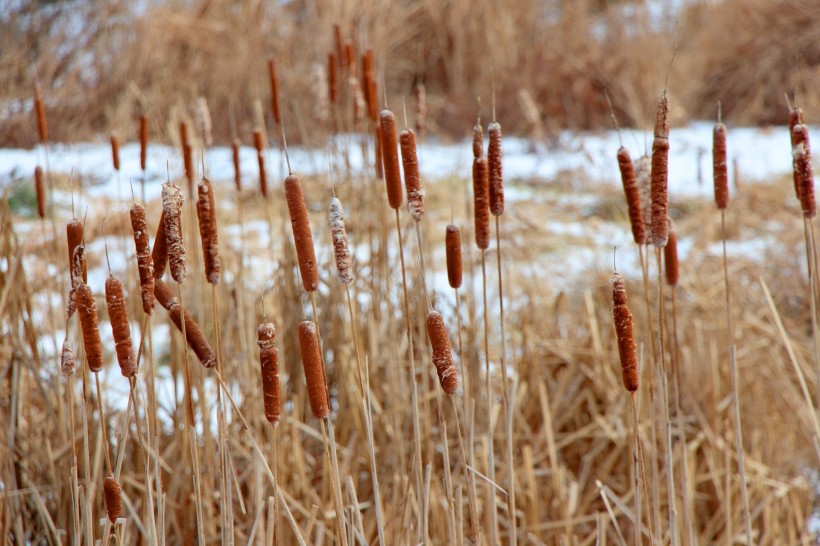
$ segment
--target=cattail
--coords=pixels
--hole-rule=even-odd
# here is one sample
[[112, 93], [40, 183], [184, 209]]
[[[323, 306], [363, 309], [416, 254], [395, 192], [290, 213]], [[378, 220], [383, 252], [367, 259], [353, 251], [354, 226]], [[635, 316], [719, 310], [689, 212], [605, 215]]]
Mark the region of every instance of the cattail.
[[83, 244], [78, 244], [74, 249], [70, 264], [70, 281], [71, 287], [66, 304], [66, 320], [68, 321], [73, 315], [77, 308], [76, 296], [79, 286], [85, 282], [83, 278], [83, 271], [86, 266], [85, 255], [85, 248]]
[[450, 341], [446, 331], [442, 315], [435, 310], [431, 310], [427, 315], [426, 322], [428, 335], [431, 344], [433, 363], [436, 369], [440, 384], [446, 394], [451, 395], [455, 393], [458, 387], [458, 377], [456, 368], [453, 359]]
[[646, 232], [651, 225], [651, 160], [649, 156], [643, 155], [633, 162], [636, 178], [636, 183], [638, 188], [641, 211], [644, 227], [644, 244], [650, 244], [649, 236]]
[[83, 337], [83, 342], [89, 369], [93, 372], [99, 372], [103, 366], [103, 353], [98, 325], [98, 318], [95, 300], [90, 288], [87, 284], [83, 283], [77, 288], [76, 297], [77, 305]]
[[802, 211], [805, 218], [813, 218], [816, 214], [816, 206], [814, 190], [814, 179], [813, 168], [811, 162], [811, 153], [808, 126], [804, 124], [796, 124], [793, 133], [795, 144], [793, 148], [794, 168], [797, 178]]
[[110, 135], [110, 139], [112, 154], [112, 158], [113, 166], [115, 171], [119, 171], [120, 169], [119, 141], [118, 137], [116, 133], [112, 132]]
[[372, 74], [368, 81], [368, 95], [370, 96], [369, 109], [369, 118], [375, 123], [377, 123], [379, 118], [378, 109], [379, 105], [378, 96], [378, 85]]
[[384, 172], [382, 158], [382, 146], [378, 124], [375, 129], [374, 142], [375, 142], [374, 151], [374, 161], [376, 176], [377, 178], [382, 179], [384, 178]]
[[38, 214], [40, 218], [45, 218], [47, 206], [46, 201], [46, 190], [43, 169], [38, 165], [36, 165], [34, 173], [35, 189]]
[[127, 378], [134, 376], [137, 370], [137, 366], [130, 334], [130, 330], [125, 303], [122, 282], [110, 275], [105, 281], [105, 298], [113, 335], [118, 363], [120, 367], [122, 375]]
[[353, 41], [349, 41], [345, 43], [344, 55], [344, 59], [350, 76], [356, 76], [356, 56]]
[[349, 79], [350, 94], [352, 101], [354, 123], [359, 124], [364, 118], [366, 105], [359, 79], [352, 75]]
[[67, 336], [64, 340], [62, 347], [60, 364], [61, 368], [61, 373], [66, 376], [70, 376], [74, 374], [76, 367], [75, 357], [72, 345]]
[[677, 237], [671, 220], [669, 220], [669, 235], [667, 244], [664, 248], [665, 274], [667, 284], [674, 287], [678, 284], [679, 276], [679, 269], [677, 249]]
[[651, 173], [651, 241], [654, 246], [659, 248], [666, 245], [668, 234], [667, 227], [668, 205], [668, 182], [669, 122], [668, 118], [670, 105], [666, 89], [659, 100], [657, 109], [652, 150]]
[[260, 191], [264, 199], [267, 197], [267, 185], [265, 164], [264, 157], [264, 137], [261, 129], [256, 129], [253, 134], [255, 147], [257, 152], [257, 156], [259, 171], [259, 175]]
[[344, 54], [344, 42], [340, 25], [337, 23], [333, 25], [335, 45], [336, 53], [335, 51], [334, 58], [335, 56], [334, 63], [337, 58], [343, 68], [346, 60], [346, 56]]
[[34, 93], [36, 118], [39, 138], [42, 145], [48, 141], [48, 127], [45, 113], [44, 100], [43, 102], [42, 90], [39, 84], [35, 84]]
[[415, 128], [420, 138], [423, 137], [426, 131], [427, 123], [427, 113], [426, 88], [423, 83], [419, 83], [414, 87], [415, 105]]
[[184, 147], [184, 166], [187, 183], [189, 198], [193, 198], [194, 192], [195, 169], [193, 159], [193, 146], [187, 143]]
[[390, 110], [384, 109], [380, 115], [380, 133], [382, 160], [387, 191], [388, 201], [391, 208], [398, 209], [402, 202], [403, 198], [401, 182], [401, 178], [398, 155], [396, 123], [394, 114]]
[[424, 215], [423, 190], [421, 186], [415, 140], [415, 133], [410, 129], [405, 129], [399, 134], [400, 146], [407, 198], [407, 205], [408, 211], [413, 219], [417, 222], [421, 221]]
[[338, 97], [338, 74], [336, 53], [329, 53], [328, 58], [328, 79], [329, 99], [332, 104], [336, 104]]
[[473, 129], [473, 136], [472, 147], [473, 151], [474, 159], [477, 159], [483, 156], [483, 130], [479, 122], [477, 122]]
[[473, 185], [474, 199], [475, 233], [476, 243], [479, 249], [485, 250], [489, 247], [490, 235], [489, 187], [488, 170], [487, 161], [485, 157], [480, 157], [473, 160]]
[[206, 147], [210, 147], [213, 145], [212, 128], [212, 123], [210, 111], [207, 101], [205, 97], [198, 97], [196, 105], [196, 117], [198, 129]]
[[721, 123], [717, 123], [714, 128], [713, 133], [713, 168], [714, 190], [715, 201], [718, 208], [722, 210], [727, 208], [729, 198], [726, 141], [727, 133], [726, 126]]
[[297, 176], [291, 174], [285, 180], [285, 193], [289, 214], [291, 221], [301, 278], [306, 291], [311, 292], [317, 290], [319, 283], [319, 277], [311, 230], [307, 210], [301, 185]]
[[180, 146], [183, 151], [186, 145], [190, 144], [189, 139], [188, 127], [187, 122], [183, 120], [179, 122], [180, 142]]
[[107, 515], [110, 522], [113, 525], [119, 517], [122, 509], [121, 489], [114, 477], [109, 476], [104, 479], [104, 493]]
[[141, 115], [140, 118], [139, 132], [140, 148], [140, 164], [141, 170], [146, 171], [147, 162], [148, 129], [148, 119], [146, 115]]
[[208, 178], [203, 178], [198, 186], [198, 199], [196, 204], [205, 268], [206, 277], [209, 283], [215, 285], [219, 284], [220, 276], [220, 261], [218, 249], [218, 240], [216, 216], [216, 204], [212, 186]]
[[339, 282], [343, 284], [349, 284], [353, 279], [353, 274], [351, 258], [346, 230], [344, 220], [344, 212], [341, 201], [337, 198], [333, 197], [330, 204], [329, 217], [334, 248], [335, 261], [337, 268], [337, 274]]
[[185, 265], [185, 251], [181, 223], [181, 210], [183, 199], [182, 190], [171, 182], [165, 182], [162, 188], [162, 195], [165, 235], [169, 265], [172, 277], [177, 283], [182, 283], [185, 279], [186, 274]]
[[321, 64], [316, 63], [313, 67], [312, 72], [312, 83], [311, 88], [313, 93], [314, 107], [314, 116], [316, 121], [320, 122], [324, 122], [328, 119], [330, 110], [330, 104], [328, 76], [325, 67]]
[[[70, 275], [73, 268], [74, 262], [74, 250], [77, 246], [82, 244], [84, 235], [83, 230], [83, 226], [79, 219], [73, 218], [66, 224], [66, 229], [68, 248], [69, 269]], [[87, 269], [83, 261], [82, 282], [87, 282]]]
[[278, 373], [278, 352], [275, 342], [275, 327], [273, 323], [261, 323], [257, 331], [258, 339], [257, 343], [260, 349], [260, 359], [265, 416], [270, 423], [275, 424], [279, 422], [281, 417], [280, 387]]
[[[797, 107], [790, 109], [789, 116], [789, 129], [792, 151], [796, 144], [794, 130], [795, 126], [803, 124], [803, 113], [802, 108]], [[793, 177], [795, 194], [798, 200], [800, 200], [798, 176], [798, 171], [793, 158]]]
[[235, 175], [235, 184], [237, 192], [241, 192], [241, 182], [240, 151], [241, 143], [239, 139], [234, 139], [232, 143], [232, 152]]
[[274, 119], [277, 126], [281, 126], [281, 118], [279, 98], [279, 81], [274, 59], [269, 59], [268, 64], [269, 76], [271, 88], [271, 108]]
[[489, 175], [489, 196], [490, 210], [494, 216], [499, 216], [503, 214], [504, 210], [504, 193], [502, 159], [501, 126], [496, 121], [488, 125], [489, 143], [487, 156]]
[[611, 280], [613, 284], [613, 316], [616, 330], [619, 353], [622, 371], [622, 380], [625, 388], [630, 392], [636, 392], [639, 386], [639, 377], [637, 364], [636, 347], [633, 334], [633, 322], [632, 315], [627, 306], [627, 297], [623, 275], [615, 273]]
[[169, 313], [172, 321], [181, 333], [183, 330], [182, 321], [184, 317], [184, 327], [186, 339], [189, 346], [193, 351], [201, 363], [207, 368], [212, 368], [216, 362], [216, 357], [213, 351], [199, 326], [186, 309], [183, 313], [178, 299], [173, 298], [170, 306]]
[[446, 227], [445, 245], [446, 249], [446, 259], [448, 279], [451, 288], [458, 289], [462, 283], [462, 268], [461, 245], [460, 230], [456, 225], [450, 224]]
[[167, 284], [159, 279], [155, 279], [155, 285], [154, 292], [157, 302], [164, 308], [169, 311], [174, 304], [178, 301]]
[[143, 309], [146, 314], [151, 314], [154, 306], [154, 265], [151, 254], [149, 239], [145, 215], [145, 209], [142, 205], [134, 204], [130, 210], [130, 219], [135, 243]]
[[319, 342], [315, 324], [308, 320], [304, 320], [299, 323], [298, 330], [298, 335], [310, 406], [313, 416], [317, 419], [323, 419], [329, 415], [327, 392]]
[[629, 152], [625, 147], [621, 146], [617, 153], [617, 157], [627, 204], [634, 242], [639, 245], [644, 244], [645, 240], [645, 228], [641, 208], [641, 203], [639, 191], [637, 184], [635, 170]]
[[154, 245], [151, 253], [154, 273], [154, 277], [157, 281], [163, 277], [168, 261], [168, 248], [165, 233], [165, 213], [163, 209], [161, 214], [157, 230], [154, 241]]

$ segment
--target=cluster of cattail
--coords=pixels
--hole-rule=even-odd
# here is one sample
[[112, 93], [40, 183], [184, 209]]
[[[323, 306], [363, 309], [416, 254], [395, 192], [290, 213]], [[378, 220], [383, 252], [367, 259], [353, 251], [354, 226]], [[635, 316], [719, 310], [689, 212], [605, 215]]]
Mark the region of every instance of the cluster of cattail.
[[487, 160], [483, 155], [483, 129], [478, 121], [474, 128], [473, 135], [473, 152], [474, 156], [472, 174], [474, 201], [475, 236], [478, 249], [485, 250], [489, 247], [490, 237], [490, 225], [489, 218], [490, 214], [489, 199], [489, 173]]
[[379, 114], [379, 133], [381, 145], [381, 151], [383, 170], [387, 193], [388, 201], [391, 208], [396, 209], [400, 207], [403, 200], [397, 142], [397, 135], [396, 120], [394, 115], [390, 110], [386, 109]]
[[145, 215], [146, 213], [145, 209], [142, 205], [134, 204], [130, 210], [130, 219], [135, 243], [142, 302], [143, 309], [146, 314], [151, 314], [154, 306], [154, 265], [149, 244], [149, 238]]
[[277, 126], [281, 126], [282, 121], [281, 116], [279, 93], [279, 80], [274, 59], [268, 59], [268, 65], [269, 77], [271, 89], [271, 109], [274, 120]]
[[35, 168], [34, 174], [35, 190], [38, 216], [41, 218], [45, 218], [47, 206], [46, 205], [46, 195], [45, 178], [43, 169], [38, 164]]
[[137, 371], [137, 364], [133, 349], [122, 284], [117, 278], [110, 276], [105, 281], [105, 298], [114, 340], [117, 359], [122, 375], [127, 378], [133, 377]]
[[218, 249], [218, 240], [216, 216], [216, 204], [212, 186], [209, 180], [203, 177], [198, 186], [198, 199], [196, 205], [207, 281], [214, 285], [219, 284], [220, 276], [220, 261]]
[[336, 197], [332, 197], [329, 209], [329, 220], [333, 242], [335, 262], [337, 269], [337, 276], [340, 283], [345, 284], [349, 284], [353, 279], [352, 263], [344, 219], [344, 212], [341, 201]]
[[300, 274], [305, 291], [310, 292], [315, 291], [319, 284], [319, 275], [308, 214], [300, 181], [297, 176], [290, 174], [285, 181], [285, 191], [287, 204], [292, 227]]
[[666, 245], [668, 234], [667, 226], [668, 208], [667, 200], [668, 184], [669, 121], [669, 100], [665, 89], [657, 106], [652, 150], [651, 169], [651, 242], [654, 246], [659, 248]]
[[640, 194], [638, 187], [635, 170], [634, 166], [629, 153], [625, 147], [621, 146], [617, 153], [617, 157], [627, 204], [628, 211], [634, 242], [639, 245], [644, 244], [646, 238], [644, 221], [642, 214]]
[[664, 248], [664, 268], [666, 281], [668, 285], [673, 287], [678, 284], [679, 276], [679, 266], [677, 248], [677, 236], [674, 228], [674, 224], [669, 219], [669, 234], [667, 244]]
[[275, 327], [273, 323], [261, 323], [257, 329], [258, 345], [260, 349], [260, 357], [264, 410], [266, 418], [270, 423], [275, 424], [279, 422], [281, 417], [280, 387], [278, 373], [278, 352], [275, 341]]
[[726, 127], [723, 123], [719, 122], [715, 125], [713, 132], [713, 167], [714, 191], [715, 201], [718, 209], [722, 210], [727, 208], [729, 199], [728, 178], [727, 153], [727, 131]]
[[298, 337], [308, 393], [309, 402], [313, 416], [317, 419], [323, 419], [329, 415], [328, 399], [320, 348], [316, 327], [314, 323], [308, 320], [304, 320], [299, 323], [298, 330]]
[[456, 289], [460, 288], [462, 281], [462, 267], [461, 244], [460, 230], [455, 224], [449, 224], [446, 228], [445, 240], [446, 256], [446, 260], [448, 279], [451, 288]]
[[455, 394], [458, 387], [458, 377], [456, 368], [454, 362], [450, 343], [442, 315], [438, 312], [434, 310], [430, 310], [427, 315], [426, 323], [428, 336], [432, 347], [432, 355], [433, 363], [436, 369], [440, 384], [445, 393], [449, 395]]
[[413, 219], [417, 222], [421, 221], [424, 214], [423, 191], [420, 180], [416, 146], [415, 135], [412, 129], [405, 129], [400, 134], [399, 138], [401, 155], [405, 181], [405, 185], [407, 196], [407, 205], [408, 211]]
[[816, 215], [816, 204], [814, 190], [814, 179], [813, 168], [811, 162], [811, 151], [809, 137], [808, 126], [799, 122], [792, 131], [794, 145], [793, 146], [793, 158], [795, 175], [797, 182], [798, 192], [804, 217], [811, 218]]
[[103, 351], [99, 331], [97, 310], [95, 300], [90, 288], [87, 284], [83, 283], [77, 288], [76, 297], [77, 305], [81, 326], [83, 339], [83, 343], [89, 368], [93, 372], [99, 372], [103, 366]]
[[165, 182], [162, 188], [162, 195], [165, 239], [167, 248], [168, 262], [172, 277], [177, 283], [182, 283], [185, 279], [186, 274], [185, 265], [185, 251], [181, 223], [181, 210], [183, 199], [182, 190], [171, 182]]
[[611, 279], [613, 286], [613, 316], [616, 330], [618, 347], [622, 371], [622, 380], [625, 388], [630, 392], [636, 392], [639, 386], [639, 378], [636, 351], [636, 345], [634, 340], [632, 315], [627, 305], [627, 298], [624, 277], [616, 272]]
[[[257, 154], [257, 158], [259, 173], [260, 191], [264, 199], [267, 197], [267, 182], [264, 155], [264, 141], [263, 134], [261, 129], [256, 129], [253, 134], [254, 144]], [[237, 153], [237, 159], [235, 164], [238, 172], [238, 150]]]
[[119, 139], [116, 133], [112, 132], [110, 135], [110, 139], [112, 154], [112, 161], [113, 167], [115, 171], [120, 171], [120, 164], [119, 143]]

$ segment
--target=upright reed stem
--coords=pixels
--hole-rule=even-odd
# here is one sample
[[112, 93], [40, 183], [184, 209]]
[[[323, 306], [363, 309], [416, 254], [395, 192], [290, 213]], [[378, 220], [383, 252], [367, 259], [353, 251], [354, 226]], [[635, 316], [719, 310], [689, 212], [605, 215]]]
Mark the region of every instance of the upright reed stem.
[[498, 533], [497, 510], [495, 500], [495, 483], [494, 442], [493, 438], [491, 381], [489, 357], [489, 330], [487, 300], [486, 259], [486, 249], [481, 249], [483, 300], [485, 371], [485, 388], [487, 420], [487, 450], [488, 478], [492, 483], [488, 485], [488, 507], [490, 518], [490, 543], [494, 545], [498, 542]]

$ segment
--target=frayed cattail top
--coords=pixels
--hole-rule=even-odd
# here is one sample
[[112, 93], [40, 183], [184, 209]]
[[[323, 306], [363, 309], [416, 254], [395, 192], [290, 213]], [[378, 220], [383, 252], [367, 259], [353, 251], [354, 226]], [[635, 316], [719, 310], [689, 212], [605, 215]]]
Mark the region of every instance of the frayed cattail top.
[[349, 284], [354, 278], [347, 234], [345, 229], [344, 212], [341, 201], [336, 197], [332, 197], [329, 210], [329, 218], [334, 248], [334, 254], [337, 271], [338, 281], [343, 284]]
[[442, 316], [439, 312], [432, 310], [428, 313], [426, 322], [428, 335], [432, 349], [432, 355], [433, 363], [436, 369], [440, 384], [445, 393], [449, 395], [455, 394], [458, 387], [458, 377], [456, 368], [453, 359], [451, 347]]
[[311, 230], [308, 215], [301, 184], [297, 176], [291, 174], [285, 180], [285, 193], [289, 214], [291, 221], [301, 278], [306, 291], [311, 292], [317, 290], [319, 283], [319, 276]]
[[[184, 282], [186, 276], [185, 263], [185, 251], [181, 223], [181, 209], [183, 201], [182, 189], [170, 182], [165, 182], [162, 188], [162, 195], [165, 238], [169, 265], [173, 279], [178, 283]], [[157, 269], [157, 263], [154, 268]]]
[[104, 493], [107, 516], [111, 524], [115, 524], [121, 513], [122, 509], [121, 489], [114, 477], [109, 476], [104, 479]]
[[460, 230], [455, 224], [449, 224], [446, 228], [445, 244], [446, 250], [446, 260], [448, 279], [451, 288], [458, 289], [462, 283], [462, 262], [461, 249]]
[[641, 207], [640, 193], [638, 188], [635, 170], [629, 152], [625, 147], [621, 146], [617, 153], [617, 157], [627, 204], [629, 217], [634, 241], [636, 244], [641, 245], [645, 243], [645, 229]]
[[[83, 242], [83, 226], [80, 220], [76, 218], [72, 218], [66, 225], [66, 229], [68, 248], [69, 271], [70, 275], [74, 264], [74, 249]], [[84, 262], [82, 274], [83, 282], [87, 282], [87, 273]]]
[[278, 373], [278, 352], [275, 341], [275, 327], [273, 323], [261, 323], [257, 331], [258, 339], [257, 343], [260, 349], [260, 357], [264, 410], [266, 418], [270, 423], [275, 424], [279, 422], [281, 417], [280, 387]]
[[485, 157], [480, 157], [473, 160], [473, 185], [474, 199], [475, 233], [476, 243], [479, 249], [486, 250], [489, 246], [490, 237], [489, 186], [487, 162]]
[[66, 319], [69, 320], [73, 315], [77, 307], [77, 301], [76, 297], [79, 286], [85, 282], [82, 275], [86, 267], [85, 252], [85, 248], [83, 244], [78, 244], [74, 249], [71, 260], [70, 271], [70, 281], [71, 287], [66, 305]]
[[715, 201], [718, 209], [722, 210], [727, 208], [729, 199], [727, 157], [727, 146], [726, 148], [727, 133], [726, 126], [721, 123], [717, 123], [714, 128], [713, 133], [713, 168], [714, 190]]
[[802, 211], [805, 218], [813, 218], [816, 214], [816, 205], [814, 189], [814, 178], [813, 169], [811, 161], [811, 153], [808, 126], [804, 124], [796, 124], [793, 130], [794, 145], [793, 150], [794, 168], [797, 180]]
[[72, 345], [67, 337], [64, 340], [61, 353], [61, 358], [60, 362], [61, 368], [61, 373], [66, 376], [72, 376], [76, 368], [76, 363]]
[[47, 206], [46, 197], [45, 177], [43, 169], [38, 164], [34, 171], [35, 190], [38, 215], [41, 218], [45, 218]]
[[502, 161], [502, 136], [500, 123], [493, 122], [488, 125], [489, 143], [487, 156], [489, 173], [489, 200], [491, 213], [495, 216], [499, 216], [503, 214], [504, 210], [504, 191]]
[[238, 139], [234, 139], [232, 143], [232, 153], [235, 175], [235, 187], [238, 192], [242, 190], [241, 183], [241, 168], [240, 153], [241, 143]]
[[667, 284], [674, 287], [678, 284], [679, 276], [679, 269], [677, 249], [677, 240], [676, 233], [674, 229], [674, 225], [670, 219], [669, 224], [669, 235], [667, 244], [664, 248], [665, 276]]
[[196, 117], [198, 130], [206, 147], [210, 147], [213, 145], [212, 128], [212, 123], [210, 111], [207, 101], [205, 97], [198, 97], [196, 105]]
[[148, 119], [146, 115], [141, 115], [139, 125], [140, 154], [140, 164], [141, 170], [146, 171], [147, 162], [148, 129]]
[[119, 141], [118, 136], [112, 132], [110, 136], [110, 140], [112, 152], [112, 157], [113, 167], [115, 171], [119, 171], [120, 169]]
[[[796, 125], [803, 124], [803, 112], [801, 108], [795, 107], [789, 111], [789, 131], [792, 150], [794, 149], [796, 143], [795, 138], [794, 129]], [[795, 194], [798, 200], [800, 200], [798, 177], [798, 171], [794, 163], [794, 157], [793, 160], [793, 177]]]
[[197, 214], [201, 239], [206, 277], [208, 282], [213, 285], [219, 284], [220, 276], [220, 266], [215, 197], [211, 183], [207, 178], [203, 178], [198, 186]]
[[668, 96], [665, 89], [657, 106], [652, 152], [651, 175], [651, 241], [654, 246], [659, 248], [665, 246], [667, 241], [668, 194], [669, 111], [670, 107]]
[[313, 416], [317, 419], [323, 419], [329, 415], [328, 399], [320, 348], [316, 327], [312, 321], [304, 320], [299, 323], [298, 330], [298, 335], [310, 406]]
[[42, 144], [48, 141], [48, 129], [42, 92], [41, 88], [39, 84], [35, 84], [34, 92], [35, 106], [35, 111], [39, 138], [41, 144]]
[[407, 205], [408, 211], [413, 219], [417, 222], [421, 221], [424, 214], [423, 191], [420, 180], [415, 138], [414, 132], [410, 129], [405, 129], [400, 134], [400, 146], [407, 198]]
[[399, 208], [403, 200], [402, 186], [398, 155], [396, 122], [394, 114], [389, 110], [385, 109], [380, 114], [380, 137], [382, 158], [388, 201], [391, 208], [395, 209]]
[[473, 129], [472, 149], [474, 158], [475, 159], [479, 158], [483, 156], [483, 128], [478, 120]]
[[103, 366], [103, 353], [99, 331], [97, 310], [95, 300], [90, 288], [87, 284], [83, 283], [78, 286], [76, 295], [77, 305], [81, 326], [86, 357], [90, 371], [95, 372], [99, 372]]
[[277, 126], [281, 126], [281, 118], [279, 98], [279, 81], [274, 59], [269, 59], [268, 64], [269, 75], [271, 90], [271, 109], [274, 120]]
[[145, 215], [145, 209], [142, 205], [134, 204], [130, 210], [130, 218], [135, 244], [143, 310], [147, 314], [151, 315], [154, 305], [154, 266], [150, 248], [149, 239]]
[[632, 315], [627, 305], [627, 297], [623, 275], [615, 273], [611, 279], [613, 286], [613, 315], [616, 331], [618, 347], [622, 371], [622, 380], [625, 388], [630, 392], [636, 392], [639, 386], [639, 378], [636, 351], [636, 345], [634, 340]]
[[106, 303], [114, 340], [117, 359], [122, 375], [128, 379], [137, 373], [137, 365], [131, 338], [122, 283], [113, 276], [109, 276], [105, 283], [105, 291]]

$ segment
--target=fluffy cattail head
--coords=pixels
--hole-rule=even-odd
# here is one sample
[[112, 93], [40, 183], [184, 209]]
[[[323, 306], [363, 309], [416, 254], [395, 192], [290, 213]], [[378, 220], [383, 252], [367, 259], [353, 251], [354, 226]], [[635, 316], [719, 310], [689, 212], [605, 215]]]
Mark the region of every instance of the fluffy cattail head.
[[120, 169], [119, 140], [116, 133], [112, 132], [110, 135], [110, 140], [112, 153], [112, 157], [113, 167], [115, 171], [119, 171]]
[[80, 284], [86, 282], [84, 276], [86, 275], [87, 267], [85, 248], [84, 244], [79, 244], [74, 249], [72, 258], [71, 277], [72, 286], [76, 288]]
[[383, 169], [387, 192], [388, 201], [391, 208], [398, 209], [401, 205], [403, 198], [401, 182], [401, 178], [398, 155], [396, 122], [394, 114], [389, 110], [385, 109], [379, 114], [380, 126], [380, 134], [381, 150]]
[[72, 345], [66, 336], [64, 340], [62, 347], [60, 364], [61, 368], [61, 373], [66, 376], [72, 376], [76, 368], [75, 357]]
[[269, 59], [268, 64], [269, 75], [271, 90], [271, 108], [274, 119], [277, 126], [281, 126], [281, 118], [279, 98], [279, 81], [275, 63], [273, 59]]
[[664, 248], [665, 273], [666, 281], [669, 286], [675, 286], [678, 284], [679, 276], [679, 269], [677, 249], [677, 239], [673, 224], [670, 219], [668, 243]]
[[37, 165], [34, 172], [35, 190], [37, 205], [38, 216], [41, 218], [45, 218], [47, 208], [45, 178], [43, 169], [38, 165]]
[[665, 89], [657, 106], [652, 152], [651, 169], [651, 241], [654, 246], [659, 248], [666, 245], [668, 234], [667, 228], [668, 208], [668, 176], [669, 128], [669, 100]]
[[142, 205], [134, 204], [130, 210], [130, 219], [135, 243], [142, 302], [143, 309], [146, 314], [151, 314], [154, 306], [154, 266], [150, 248], [149, 239], [145, 215], [145, 209]]
[[638, 188], [635, 171], [629, 152], [625, 147], [621, 146], [617, 153], [617, 157], [623, 185], [625, 194], [630, 221], [634, 242], [639, 245], [645, 244], [645, 229], [641, 207], [640, 193]]
[[449, 338], [447, 334], [442, 315], [434, 309], [428, 313], [426, 322], [428, 335], [431, 344], [433, 363], [436, 369], [440, 384], [446, 394], [451, 395], [455, 393], [458, 387], [458, 377], [456, 368], [454, 362]]
[[[70, 275], [73, 268], [74, 260], [74, 251], [77, 246], [82, 244], [83, 240], [83, 226], [79, 219], [73, 218], [66, 224], [66, 229], [68, 248], [69, 270]], [[82, 282], [87, 282], [87, 272], [85, 268], [85, 263], [83, 262], [84, 267], [82, 273]]]
[[[203, 366], [207, 368], [212, 368], [216, 363], [216, 356], [200, 327], [187, 310], [183, 311], [179, 302], [176, 298], [172, 297], [169, 312], [172, 321], [179, 331], [183, 332], [183, 319], [186, 341]], [[158, 288], [160, 292], [164, 289]], [[161, 284], [157, 283], [157, 288]]]
[[349, 284], [354, 278], [352, 264], [348, 241], [344, 220], [344, 212], [341, 201], [334, 196], [331, 200], [329, 211], [329, 218], [334, 248], [334, 255], [337, 268], [337, 274], [339, 282], [343, 284]]
[[121, 488], [117, 481], [113, 477], [109, 476], [104, 479], [104, 493], [107, 515], [111, 524], [115, 524], [121, 513], [122, 509]]
[[42, 144], [48, 141], [48, 127], [45, 113], [44, 100], [43, 102], [42, 90], [39, 84], [35, 84], [34, 93], [36, 118], [39, 138], [41, 144]]
[[320, 348], [316, 327], [314, 323], [308, 320], [302, 320], [298, 327], [298, 335], [310, 406], [313, 416], [317, 419], [323, 419], [329, 415], [328, 399]]
[[219, 256], [215, 197], [211, 183], [207, 178], [203, 178], [198, 186], [198, 198], [196, 206], [204, 260], [206, 277], [209, 283], [215, 285], [219, 284], [220, 276], [220, 260]]
[[446, 248], [446, 259], [448, 279], [449, 283], [452, 288], [457, 289], [462, 285], [462, 264], [461, 247], [460, 230], [456, 225], [450, 224], [446, 228], [445, 244]]
[[625, 388], [630, 392], [636, 392], [639, 386], [639, 378], [636, 351], [636, 345], [634, 340], [632, 315], [627, 306], [627, 296], [623, 276], [616, 273], [611, 280], [613, 287], [613, 315], [616, 331], [620, 359], [622, 370], [622, 380]]
[[285, 192], [288, 209], [291, 221], [301, 278], [306, 292], [312, 292], [318, 288], [319, 280], [318, 270], [309, 219], [300, 180], [294, 175], [289, 175], [285, 181]]
[[419, 83], [414, 87], [415, 105], [415, 129], [420, 138], [422, 138], [426, 132], [427, 122], [427, 113], [426, 88], [423, 83]]
[[241, 143], [239, 139], [234, 139], [232, 143], [232, 153], [235, 176], [234, 180], [237, 191], [241, 191], [241, 168], [240, 153]]
[[258, 343], [260, 350], [260, 359], [265, 416], [270, 423], [275, 424], [279, 422], [281, 417], [280, 387], [278, 373], [278, 352], [275, 341], [275, 327], [273, 323], [261, 323], [257, 329]]
[[205, 97], [198, 97], [196, 105], [196, 117], [198, 130], [206, 147], [210, 147], [213, 145], [212, 126], [211, 116], [207, 101]]
[[796, 124], [793, 130], [794, 145], [793, 150], [794, 169], [797, 181], [802, 211], [805, 218], [813, 218], [816, 214], [816, 205], [814, 189], [814, 178], [813, 169], [811, 161], [811, 151], [809, 137], [808, 126], [804, 124]]
[[89, 368], [93, 372], [99, 372], [103, 366], [103, 353], [99, 331], [97, 310], [95, 300], [90, 288], [87, 284], [81, 283], [77, 289], [76, 297], [83, 338], [83, 343]]
[[476, 243], [479, 249], [485, 250], [489, 247], [490, 235], [489, 185], [487, 159], [482, 156], [473, 160], [473, 185], [474, 199], [475, 233]]
[[124, 296], [122, 282], [110, 275], [105, 281], [105, 291], [106, 303], [113, 334], [117, 359], [123, 376], [127, 378], [134, 376], [137, 371], [137, 365], [132, 343]]
[[139, 122], [140, 157], [140, 166], [143, 171], [146, 171], [147, 161], [148, 130], [148, 119], [146, 115], [141, 115]]
[[499, 216], [503, 214], [504, 210], [504, 193], [502, 159], [501, 126], [496, 121], [488, 125], [489, 143], [487, 156], [489, 175], [489, 204], [491, 213], [495, 216]]
[[162, 188], [162, 195], [165, 238], [169, 265], [173, 279], [178, 283], [182, 283], [186, 278], [185, 261], [185, 251], [181, 223], [181, 211], [183, 200], [182, 189], [170, 182], [165, 182]]
[[423, 190], [421, 186], [415, 139], [415, 133], [410, 129], [405, 129], [400, 134], [400, 147], [408, 202], [407, 203], [408, 211], [413, 219], [417, 222], [421, 221], [424, 215]]
[[715, 125], [713, 132], [713, 168], [714, 190], [715, 201], [718, 208], [722, 210], [727, 208], [729, 197], [728, 179], [727, 156], [727, 149], [726, 144], [727, 134], [726, 125], [719, 123]]

